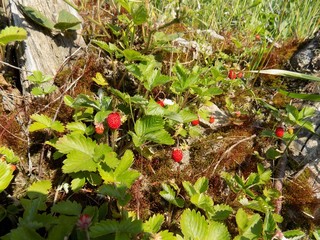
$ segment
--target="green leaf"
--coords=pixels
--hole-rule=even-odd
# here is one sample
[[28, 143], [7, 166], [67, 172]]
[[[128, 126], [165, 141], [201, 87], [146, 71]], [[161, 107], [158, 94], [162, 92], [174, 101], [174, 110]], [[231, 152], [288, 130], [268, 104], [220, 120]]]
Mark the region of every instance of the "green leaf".
[[176, 240], [176, 238], [173, 233], [168, 231], [169, 230], [163, 230], [165, 231], [161, 231], [158, 233], [153, 235], [155, 240], [156, 239], [157, 239], [158, 236], [158, 239], [165, 240]]
[[10, 239], [28, 240], [30, 239], [35, 240], [44, 240], [36, 231], [36, 230], [31, 228], [27, 226], [21, 226], [15, 229], [11, 230], [10, 235]]
[[143, 4], [142, 4], [136, 9], [135, 9], [132, 15], [134, 24], [139, 25], [143, 24], [143, 23], [147, 22], [148, 17], [148, 13], [147, 10]]
[[142, 136], [148, 133], [154, 132], [159, 130], [163, 129], [164, 121], [161, 117], [157, 116], [145, 116], [137, 120], [135, 126], [134, 125], [135, 132], [138, 136]]
[[121, 206], [125, 206], [131, 199], [131, 195], [127, 193], [128, 188], [126, 186], [122, 185], [108, 184], [103, 184], [98, 190], [99, 193], [103, 195], [107, 195], [111, 197], [113, 197], [117, 199], [117, 203]]
[[154, 142], [159, 144], [172, 145], [176, 142], [174, 140], [171, 136], [166, 130], [162, 129], [160, 130], [146, 134], [145, 137], [146, 139]]
[[65, 236], [70, 236], [79, 218], [78, 216], [65, 216], [63, 215], [59, 216], [58, 224], [49, 229], [47, 240], [51, 240], [64, 239]]
[[87, 152], [82, 152], [78, 150], [73, 150], [67, 154], [67, 158], [63, 161], [63, 164], [62, 169], [64, 173], [73, 173], [83, 171], [88, 171], [95, 172], [97, 169], [97, 163], [93, 160], [92, 155], [85, 153]]
[[152, 233], [156, 233], [160, 230], [162, 225], [164, 221], [164, 216], [161, 214], [156, 214], [151, 217], [144, 223], [143, 224], [143, 231], [145, 232]]
[[106, 42], [93, 39], [91, 42], [101, 48], [101, 49], [106, 51], [112, 56], [113, 53], [116, 52], [120, 51], [120, 49], [115, 45], [111, 43], [109, 43], [107, 44]]
[[127, 61], [146, 61], [147, 59], [147, 57], [143, 55], [139, 52], [131, 49], [125, 49], [123, 52], [123, 54]]
[[[0, 154], [4, 155], [5, 159], [6, 162], [11, 163], [15, 163], [19, 162], [20, 158], [16, 156], [12, 150], [4, 146], [3, 146], [1, 147], [0, 148]], [[1, 174], [0, 174], [1, 177], [3, 175]]]
[[181, 230], [184, 236], [184, 239], [206, 239], [208, 229], [208, 225], [204, 217], [205, 216], [202, 216], [200, 212], [196, 212], [195, 210], [186, 209], [182, 214], [181, 216], [180, 223]]
[[198, 194], [194, 194], [190, 199], [191, 203], [192, 203], [199, 208], [200, 208], [206, 211], [206, 212], [210, 210], [213, 206], [213, 201], [211, 197], [203, 193], [196, 193]]
[[24, 15], [35, 23], [50, 30], [53, 30], [54, 28], [54, 23], [40, 12], [33, 8], [28, 6], [24, 6], [20, 4], [19, 5], [19, 10], [21, 10]]
[[82, 178], [74, 178], [71, 182], [71, 188], [74, 192], [78, 192], [85, 184], [85, 179], [84, 177]]
[[4, 46], [11, 42], [18, 41], [22, 41], [26, 39], [27, 37], [27, 32], [22, 28], [14, 26], [11, 26], [7, 27], [1, 31], [0, 32], [0, 45]]
[[208, 226], [208, 231], [205, 238], [203, 239], [210, 240], [214, 240], [212, 239], [219, 240], [227, 240], [231, 239], [231, 236], [228, 230], [228, 229], [223, 223], [211, 221]]
[[117, 176], [128, 170], [131, 166], [133, 164], [134, 158], [133, 152], [130, 150], [126, 150], [126, 151], [122, 157], [119, 164], [114, 172], [115, 176]]
[[206, 177], [202, 177], [198, 179], [194, 185], [194, 189], [199, 193], [203, 193], [208, 190], [209, 184], [209, 182], [207, 178]]
[[176, 193], [175, 192], [168, 184], [162, 183], [161, 185], [163, 189], [164, 190], [159, 192], [160, 196], [162, 197], [170, 203], [180, 208], [182, 208], [184, 205], [184, 200], [182, 198], [176, 197]]
[[39, 196], [40, 195], [44, 195], [46, 196], [49, 192], [52, 186], [51, 185], [51, 181], [47, 180], [42, 180], [40, 181], [34, 182], [27, 190], [27, 194], [30, 199], [33, 199]]
[[59, 29], [62, 31], [69, 30], [75, 30], [80, 29], [80, 25], [81, 21], [76, 17], [72, 14], [65, 10], [62, 10], [59, 12], [58, 21], [59, 22], [54, 25], [54, 28]]
[[244, 231], [245, 228], [247, 224], [248, 220], [248, 216], [246, 212], [241, 208], [239, 209], [238, 210], [236, 214], [236, 222], [239, 229], [239, 231]]
[[297, 229], [293, 230], [289, 230], [284, 232], [282, 232], [286, 238], [294, 240], [300, 239], [304, 237], [305, 235], [306, 234], [302, 231]]
[[90, 227], [90, 237], [92, 238], [96, 238], [100, 237], [113, 233], [117, 232], [119, 227], [119, 223], [115, 220], [106, 220], [96, 223]]
[[55, 204], [51, 207], [51, 211], [54, 213], [57, 213], [65, 215], [71, 215], [78, 216], [81, 214], [82, 208], [81, 204], [75, 201], [72, 202], [69, 200], [65, 201], [61, 201]]
[[188, 181], [183, 181], [182, 183], [184, 188], [189, 196], [190, 197], [191, 197], [195, 194], [197, 193], [197, 192], [192, 184]]
[[10, 166], [10, 165], [4, 162], [0, 161], [0, 192], [1, 192], [8, 187], [10, 183], [14, 176], [13, 175], [13, 171]]
[[211, 215], [211, 219], [217, 221], [222, 221], [228, 218], [229, 216], [233, 211], [233, 209], [228, 205], [222, 204], [218, 204], [220, 205], [214, 205], [213, 208], [213, 213]]
[[84, 123], [80, 122], [70, 122], [72, 123], [68, 123], [66, 127], [68, 130], [78, 134], [84, 134], [86, 131], [86, 125]]
[[62, 132], [64, 131], [64, 127], [61, 122], [57, 121], [52, 121], [48, 116], [41, 114], [42, 115], [36, 114], [34, 114], [29, 117], [32, 119], [37, 122], [32, 123], [29, 127], [29, 131], [31, 132], [40, 130], [45, 129], [50, 129], [54, 130], [58, 132]]
[[262, 232], [262, 223], [261, 216], [258, 214], [250, 215], [245, 212], [241, 207], [237, 212], [236, 216], [236, 220], [239, 230], [240, 235], [238, 235], [248, 239], [257, 239], [255, 238], [261, 237], [260, 236]]
[[72, 106], [75, 107], [91, 107], [97, 110], [100, 110], [100, 107], [98, 101], [97, 101], [90, 99], [90, 97], [84, 94], [79, 94], [73, 102]]
[[49, 75], [42, 75], [44, 74], [40, 71], [38, 70], [34, 70], [36, 71], [33, 71], [31, 75], [26, 78], [33, 83], [37, 84], [41, 84], [49, 81], [53, 79], [53, 77]]
[[271, 147], [266, 151], [266, 157], [267, 159], [274, 160], [282, 156], [282, 153], [276, 150], [275, 148]]
[[275, 230], [277, 226], [272, 213], [269, 210], [265, 216], [264, 222], [263, 225], [263, 232], [268, 233], [274, 233]]
[[84, 136], [80, 134], [67, 134], [69, 135], [65, 135], [56, 142], [55, 147], [62, 153], [67, 154], [73, 151], [77, 151], [84, 154], [89, 155], [91, 158], [94, 154], [95, 148], [96, 144], [97, 143], [90, 138], [87, 138]]
[[31, 91], [31, 95], [32, 93], [34, 96], [38, 96], [44, 94], [44, 90], [40, 87], [33, 87]]

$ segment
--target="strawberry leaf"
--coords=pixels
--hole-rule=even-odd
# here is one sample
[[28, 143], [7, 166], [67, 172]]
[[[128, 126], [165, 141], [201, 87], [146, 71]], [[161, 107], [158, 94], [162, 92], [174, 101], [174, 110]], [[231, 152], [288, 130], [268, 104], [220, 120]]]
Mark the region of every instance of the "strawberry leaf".
[[22, 28], [14, 26], [9, 26], [11, 27], [7, 27], [0, 32], [0, 45], [4, 46], [11, 42], [16, 41], [21, 41], [26, 39], [27, 37], [27, 32]]
[[143, 224], [143, 228], [144, 232], [153, 233], [157, 233], [161, 228], [162, 223], [163, 225], [164, 220], [164, 216], [160, 214], [156, 214], [151, 217], [145, 222]]
[[202, 216], [200, 212], [196, 212], [195, 210], [186, 209], [181, 216], [180, 223], [181, 229], [184, 236], [184, 239], [206, 239], [208, 229], [208, 225], [204, 217], [205, 216]]

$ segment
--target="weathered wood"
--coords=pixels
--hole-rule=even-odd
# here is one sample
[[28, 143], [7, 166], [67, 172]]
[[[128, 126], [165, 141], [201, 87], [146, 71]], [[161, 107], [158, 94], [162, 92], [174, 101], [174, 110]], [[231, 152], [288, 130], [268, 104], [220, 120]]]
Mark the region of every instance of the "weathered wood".
[[27, 30], [28, 36], [26, 40], [19, 44], [18, 54], [18, 66], [27, 71], [21, 71], [21, 81], [23, 94], [25, 94], [29, 91], [28, 87], [30, 85], [27, 78], [31, 71], [38, 70], [42, 71], [46, 75], [55, 75], [66, 58], [71, 55], [80, 47], [84, 47], [85, 45], [84, 41], [78, 31], [71, 34], [64, 35], [60, 33], [56, 35], [48, 30], [34, 23], [30, 20], [25, 18], [25, 17], [19, 10], [16, 3], [32, 7], [36, 9], [50, 19], [55, 22], [57, 21], [57, 17], [59, 12], [64, 9], [76, 16], [81, 22], [81, 18], [76, 11], [62, 0], [52, 0], [48, 1], [38, 0], [9, 0], [9, 9], [13, 23], [11, 24], [13, 25], [21, 27]]

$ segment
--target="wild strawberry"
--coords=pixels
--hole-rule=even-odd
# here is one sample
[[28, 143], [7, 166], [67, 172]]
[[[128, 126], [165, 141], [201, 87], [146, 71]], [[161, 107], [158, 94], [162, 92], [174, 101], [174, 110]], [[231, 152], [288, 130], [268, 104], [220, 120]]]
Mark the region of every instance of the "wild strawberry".
[[106, 121], [109, 127], [110, 128], [114, 130], [118, 129], [121, 125], [121, 118], [119, 113], [117, 112], [112, 112], [114, 113], [110, 113], [107, 118]]
[[275, 135], [280, 138], [281, 138], [285, 135], [284, 134], [285, 131], [283, 127], [277, 127], [275, 131]]
[[255, 39], [256, 41], [260, 41], [261, 39], [261, 37], [258, 33], [256, 36], [255, 34]]
[[290, 135], [291, 135], [295, 132], [294, 131], [293, 127], [289, 127], [288, 130], [287, 130]]
[[103, 134], [104, 130], [104, 126], [103, 123], [97, 123], [95, 126], [95, 132], [98, 134]]
[[212, 123], [210, 124], [214, 123], [215, 119], [214, 116], [210, 116], [209, 121], [209, 123]]
[[87, 214], [84, 214], [80, 215], [80, 216], [77, 222], [77, 226], [81, 229], [83, 230], [87, 230], [89, 227], [91, 223], [92, 218]]
[[11, 170], [14, 172], [16, 169], [16, 165], [10, 165]]
[[176, 162], [178, 163], [182, 161], [181, 160], [183, 159], [183, 153], [181, 149], [177, 148], [176, 148], [172, 150], [172, 159]]
[[162, 107], [166, 106], [165, 105], [164, 101], [162, 100], [158, 100], [157, 103], [158, 104]]
[[238, 72], [237, 77], [241, 79], [242, 77], [243, 79], [243, 72]]
[[237, 75], [235, 71], [233, 70], [229, 70], [228, 77], [230, 79], [236, 79], [237, 77]]
[[191, 124], [194, 126], [198, 125], [199, 123], [199, 119], [196, 119], [192, 121], [191, 120]]

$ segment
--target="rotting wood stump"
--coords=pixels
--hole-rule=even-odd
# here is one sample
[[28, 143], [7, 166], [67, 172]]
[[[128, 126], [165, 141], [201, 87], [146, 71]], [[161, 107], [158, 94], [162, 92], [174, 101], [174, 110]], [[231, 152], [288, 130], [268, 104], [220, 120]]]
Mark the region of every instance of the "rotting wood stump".
[[22, 91], [22, 93], [25, 97], [30, 91], [29, 86], [30, 84], [26, 77], [32, 73], [32, 71], [39, 70], [45, 75], [50, 75], [55, 76], [59, 69], [66, 59], [75, 53], [80, 47], [85, 47], [85, 43], [80, 34], [81, 30], [68, 32], [68, 34], [54, 33], [47, 29], [38, 25], [27, 18], [22, 14], [17, 5], [18, 4], [31, 7], [42, 13], [48, 18], [54, 22], [56, 22], [58, 14], [61, 10], [65, 10], [76, 16], [81, 22], [82, 20], [77, 11], [67, 4], [62, 0], [52, 0], [48, 1], [38, 0], [9, 0], [9, 13], [12, 20], [12, 25], [24, 28], [28, 34], [27, 39], [20, 44], [17, 50], [17, 65], [24, 70], [20, 72]]

